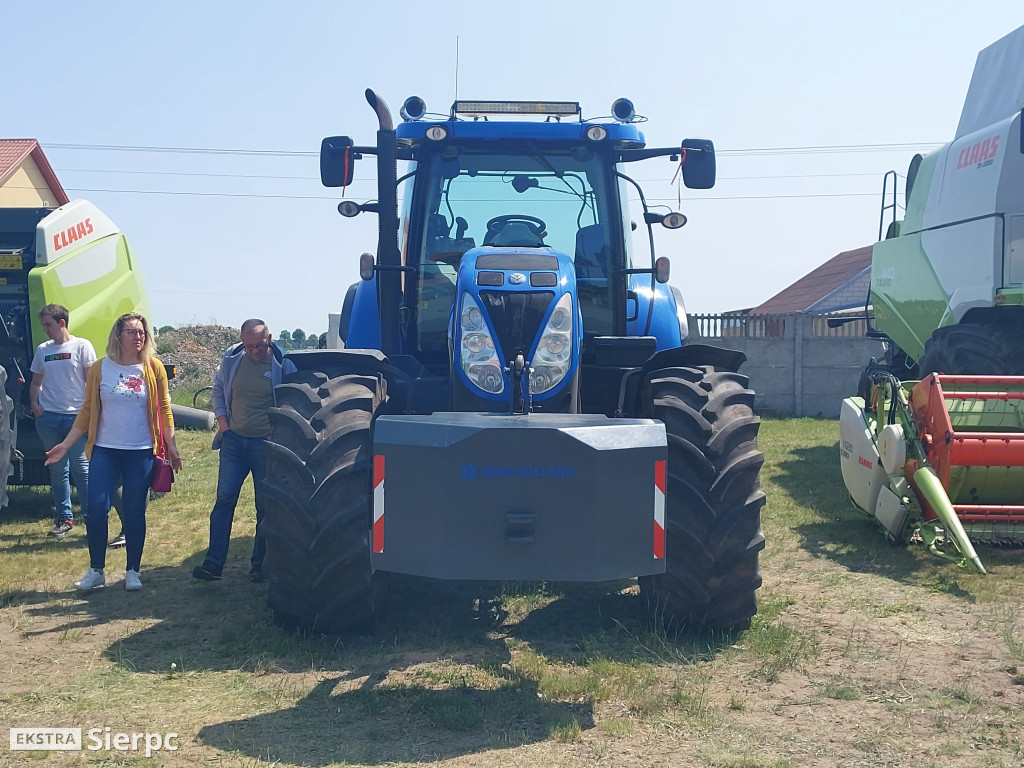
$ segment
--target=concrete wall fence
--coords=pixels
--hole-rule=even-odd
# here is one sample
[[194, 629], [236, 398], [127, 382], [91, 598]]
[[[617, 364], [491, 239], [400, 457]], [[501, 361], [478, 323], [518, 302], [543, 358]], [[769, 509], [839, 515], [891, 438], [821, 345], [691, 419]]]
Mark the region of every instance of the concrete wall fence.
[[843, 399], [855, 394], [862, 371], [871, 358], [882, 356], [882, 343], [865, 335], [865, 324], [862, 318], [835, 328], [828, 328], [829, 315], [788, 314], [780, 315], [727, 314], [692, 314], [688, 315], [691, 343], [703, 343], [737, 350], [746, 354], [747, 361], [740, 370], [750, 378], [750, 386], [756, 391], [755, 408], [759, 414], [767, 416], [806, 416], [837, 417]]

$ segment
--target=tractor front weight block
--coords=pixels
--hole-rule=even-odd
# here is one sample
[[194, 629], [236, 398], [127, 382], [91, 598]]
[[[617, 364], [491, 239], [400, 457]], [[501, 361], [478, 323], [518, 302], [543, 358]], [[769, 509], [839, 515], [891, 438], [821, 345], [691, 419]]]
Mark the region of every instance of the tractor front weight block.
[[378, 570], [445, 579], [551, 581], [604, 581], [665, 572], [664, 510], [667, 445], [664, 424], [650, 419], [610, 419], [602, 415], [554, 414], [436, 413], [432, 415], [381, 415], [374, 423], [372, 566]]

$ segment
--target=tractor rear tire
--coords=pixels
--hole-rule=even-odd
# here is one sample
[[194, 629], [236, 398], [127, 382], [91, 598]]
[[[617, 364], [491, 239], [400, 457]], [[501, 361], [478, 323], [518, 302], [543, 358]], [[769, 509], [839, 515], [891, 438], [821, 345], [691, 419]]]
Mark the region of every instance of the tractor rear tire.
[[746, 628], [757, 610], [756, 591], [762, 583], [758, 556], [764, 545], [760, 516], [765, 500], [759, 477], [764, 458], [756, 445], [760, 419], [753, 412], [754, 392], [748, 388], [747, 376], [704, 366], [654, 370], [647, 379], [645, 396], [650, 416], [665, 423], [668, 442], [666, 521], [666, 573], [640, 579], [641, 588], [657, 618], [669, 626], [697, 630], [736, 630]]
[[17, 435], [13, 401], [6, 391], [7, 373], [4, 367], [0, 365], [0, 509], [8, 505], [7, 481], [13, 471], [12, 464], [13, 453], [16, 448]]
[[272, 433], [266, 444], [265, 517], [260, 529], [267, 543], [265, 570], [269, 577], [267, 601], [278, 624], [323, 634], [372, 629], [382, 609], [384, 580], [375, 576], [371, 568], [370, 541], [372, 506], [372, 457], [371, 426], [375, 414], [386, 398], [386, 382], [375, 376], [343, 375], [331, 378], [321, 372], [301, 371], [289, 375], [275, 391], [278, 406], [270, 410]]
[[994, 324], [958, 324], [937, 329], [927, 341], [919, 365], [919, 374], [922, 378], [932, 373], [987, 375], [1024, 375], [1024, 329]]

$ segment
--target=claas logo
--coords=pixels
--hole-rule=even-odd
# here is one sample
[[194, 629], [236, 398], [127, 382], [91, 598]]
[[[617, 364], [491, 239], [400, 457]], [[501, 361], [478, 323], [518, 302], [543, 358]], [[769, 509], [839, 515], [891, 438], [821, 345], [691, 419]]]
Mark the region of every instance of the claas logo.
[[72, 226], [53, 235], [53, 240], [54, 250], [59, 250], [85, 237], [93, 232], [93, 226], [89, 217]]
[[1000, 135], [996, 135], [965, 148], [958, 153], [956, 169], [961, 169], [971, 166], [979, 167], [990, 164], [998, 154]]

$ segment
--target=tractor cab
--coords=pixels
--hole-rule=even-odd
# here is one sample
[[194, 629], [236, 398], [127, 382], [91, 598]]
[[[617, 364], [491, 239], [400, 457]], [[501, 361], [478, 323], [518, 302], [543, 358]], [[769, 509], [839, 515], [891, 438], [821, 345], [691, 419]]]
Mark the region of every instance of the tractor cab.
[[[631, 103], [616, 101], [610, 121], [585, 121], [576, 102], [455, 102], [449, 115], [431, 119], [421, 99], [407, 99], [401, 110], [404, 121], [394, 130], [395, 158], [409, 162], [407, 171], [397, 179], [394, 192], [386, 188], [395, 172], [378, 174], [379, 202], [361, 206], [347, 200], [338, 209], [348, 217], [369, 209], [386, 217], [385, 201], [394, 196], [399, 237], [393, 262], [383, 250], [365, 272], [368, 281], [357, 288], [344, 336], [348, 347], [382, 349], [385, 317], [395, 322], [389, 358], [412, 356], [418, 374], [450, 378], [449, 401], [433, 407], [460, 410], [501, 410], [508, 405], [514, 374], [507, 370], [520, 355], [529, 370], [526, 397], [534, 410], [578, 411], [581, 385], [588, 410], [611, 412], [615, 387], [589, 387], [590, 376], [579, 377], [581, 367], [639, 365], [657, 350], [681, 346], [688, 338], [680, 297], [668, 285], [668, 260], [654, 257], [653, 224], [678, 229], [687, 221], [681, 213], [650, 211], [638, 185], [624, 172], [624, 163], [661, 155], [682, 163], [685, 184], [704, 189], [714, 185], [714, 153], [710, 141], [689, 141], [668, 149], [647, 149]], [[366, 153], [380, 154], [380, 147], [354, 147], [346, 136], [325, 139], [321, 162], [325, 185], [338, 186], [350, 181], [353, 162]], [[642, 205], [651, 258], [638, 264], [632, 239], [631, 196]], [[546, 324], [567, 313], [568, 325], [560, 334]], [[466, 317], [481, 317], [479, 328], [465, 323]], [[554, 313], [559, 301], [566, 305], [563, 312]], [[391, 291], [381, 288], [391, 278]]]

